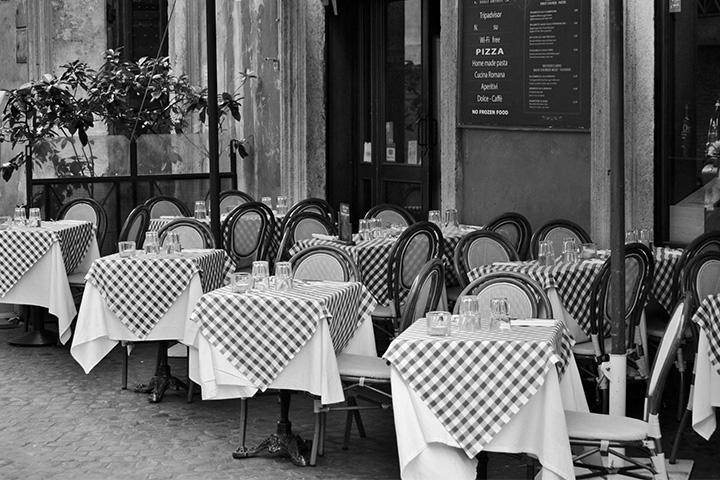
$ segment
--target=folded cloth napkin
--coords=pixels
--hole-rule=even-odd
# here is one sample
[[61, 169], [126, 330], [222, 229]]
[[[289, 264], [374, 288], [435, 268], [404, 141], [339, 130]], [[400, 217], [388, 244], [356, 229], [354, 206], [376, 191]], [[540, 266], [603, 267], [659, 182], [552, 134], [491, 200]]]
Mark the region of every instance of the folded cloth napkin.
[[558, 320], [554, 319], [514, 319], [510, 322], [512, 326], [534, 326], [551, 327], [555, 325]]
[[595, 258], [591, 259], [583, 260], [589, 263], [596, 264], [604, 264], [606, 260]]
[[312, 233], [313, 238], [324, 240], [337, 240], [337, 237], [335, 236], [328, 235], [316, 233]]
[[160, 216], [161, 219], [170, 219], [183, 218], [179, 216], [167, 215], [163, 215], [165, 216]]

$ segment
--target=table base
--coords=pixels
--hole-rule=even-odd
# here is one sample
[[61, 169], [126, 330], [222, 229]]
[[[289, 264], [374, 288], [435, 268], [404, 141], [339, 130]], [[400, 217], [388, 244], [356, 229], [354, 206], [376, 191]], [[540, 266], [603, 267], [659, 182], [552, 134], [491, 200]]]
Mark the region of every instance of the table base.
[[[282, 389], [279, 394], [280, 402], [280, 420], [277, 422], [276, 433], [269, 436], [254, 448], [247, 448], [244, 444], [245, 435], [244, 430], [245, 425], [243, 419], [242, 443], [233, 454], [233, 458], [238, 459], [253, 457], [266, 450], [270, 453], [280, 453], [290, 457], [294, 465], [299, 466], [308, 466], [309, 462], [301, 453], [311, 451], [312, 442], [303, 440], [299, 435], [293, 434], [291, 429], [292, 425], [289, 419], [290, 392]], [[243, 404], [241, 413], [244, 420], [246, 417], [246, 404]]]
[[42, 307], [30, 306], [28, 309], [28, 314], [31, 318], [31, 322], [30, 331], [24, 334], [9, 340], [8, 343], [15, 346], [43, 346], [56, 345], [58, 341], [58, 337], [56, 333], [45, 330], [44, 325], [44, 312]]
[[188, 390], [187, 384], [179, 379], [171, 375], [171, 370], [168, 363], [167, 350], [169, 345], [169, 341], [161, 341], [159, 346], [158, 355], [158, 364], [155, 376], [150, 381], [148, 385], [141, 384], [133, 390], [136, 393], [149, 393], [148, 399], [150, 403], [159, 403], [168, 387], [172, 388], [177, 391], [181, 388]]

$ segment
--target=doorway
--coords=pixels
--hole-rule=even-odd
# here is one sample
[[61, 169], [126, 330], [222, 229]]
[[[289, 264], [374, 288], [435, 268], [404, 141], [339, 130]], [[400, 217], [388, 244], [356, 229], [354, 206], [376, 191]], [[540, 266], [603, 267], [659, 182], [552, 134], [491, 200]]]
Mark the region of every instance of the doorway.
[[405, 207], [417, 220], [426, 218], [430, 206], [438, 203], [436, 196], [439, 190], [439, 167], [436, 78], [440, 22], [439, 2], [428, 0], [348, 0], [337, 2], [337, 15], [328, 7], [326, 25], [327, 39], [328, 105], [327, 132], [328, 200], [335, 205], [349, 202], [354, 219], [360, 218], [375, 204], [389, 203]]

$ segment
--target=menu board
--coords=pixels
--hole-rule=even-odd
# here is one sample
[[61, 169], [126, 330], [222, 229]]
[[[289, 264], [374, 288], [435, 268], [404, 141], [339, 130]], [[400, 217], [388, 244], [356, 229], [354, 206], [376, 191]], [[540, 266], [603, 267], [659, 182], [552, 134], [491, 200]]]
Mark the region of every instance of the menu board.
[[590, 129], [590, 0], [462, 0], [460, 15], [460, 45], [459, 126], [507, 126], [547, 128]]

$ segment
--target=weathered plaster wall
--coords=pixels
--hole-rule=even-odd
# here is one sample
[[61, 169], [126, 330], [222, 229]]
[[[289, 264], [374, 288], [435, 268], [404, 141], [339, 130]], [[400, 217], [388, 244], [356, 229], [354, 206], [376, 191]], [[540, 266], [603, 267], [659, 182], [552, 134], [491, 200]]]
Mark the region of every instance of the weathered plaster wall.
[[86, 62], [95, 68], [103, 62], [101, 54], [107, 48], [106, 17], [105, 8], [106, 4], [104, 0], [52, 0], [50, 3], [52, 7], [51, 16], [52, 34], [47, 40], [52, 44], [51, 67], [53, 71], [63, 64], [78, 59]]

